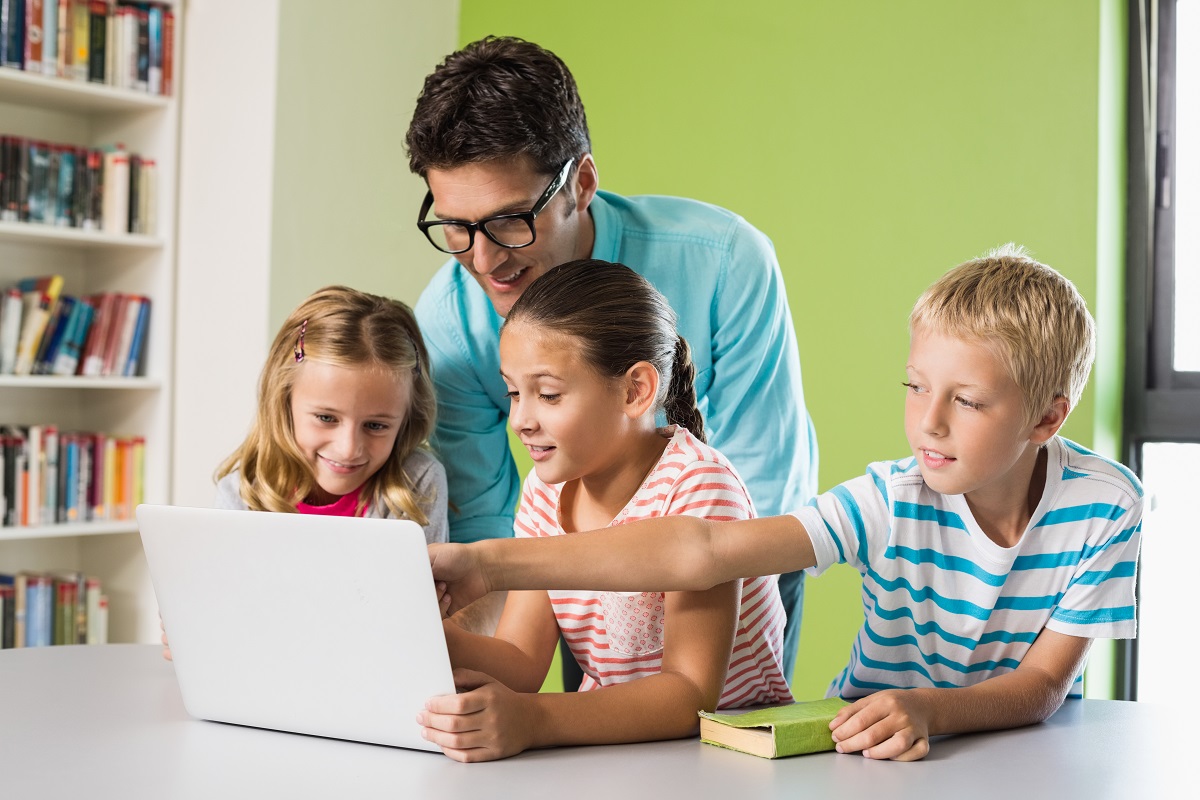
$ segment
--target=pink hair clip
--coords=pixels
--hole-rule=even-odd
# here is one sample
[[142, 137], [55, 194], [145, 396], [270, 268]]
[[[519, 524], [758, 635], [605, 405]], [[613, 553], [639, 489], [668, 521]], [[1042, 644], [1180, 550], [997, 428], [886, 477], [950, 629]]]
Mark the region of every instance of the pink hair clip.
[[295, 362], [299, 363], [303, 361], [305, 357], [304, 341], [307, 324], [307, 319], [305, 319], [300, 326], [300, 330], [296, 347], [294, 349]]

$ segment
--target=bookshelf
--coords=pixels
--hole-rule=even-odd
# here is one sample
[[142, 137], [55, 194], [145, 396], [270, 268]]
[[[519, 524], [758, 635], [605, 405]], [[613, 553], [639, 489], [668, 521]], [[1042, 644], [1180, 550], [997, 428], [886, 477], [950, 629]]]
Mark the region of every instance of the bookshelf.
[[[170, 503], [172, 436], [172, 359], [176, 274], [175, 237], [179, 134], [180, 45], [184, 20], [182, 0], [170, 0], [174, 13], [174, 97], [163, 97], [132, 90], [0, 68], [0, 133], [86, 147], [123, 144], [126, 150], [155, 159], [158, 166], [157, 235], [117, 234], [18, 222], [0, 222], [0, 285], [10, 285], [25, 277], [55, 274], [63, 276], [63, 294], [76, 295], [116, 292], [143, 294], [153, 300], [143, 374], [140, 378], [0, 375], [0, 423], [21, 425], [54, 424], [61, 430], [89, 430], [145, 438], [145, 502]], [[155, 642], [158, 637], [157, 609], [134, 520], [117, 520], [0, 528], [0, 572], [69, 569], [100, 577], [109, 600], [109, 642]]]

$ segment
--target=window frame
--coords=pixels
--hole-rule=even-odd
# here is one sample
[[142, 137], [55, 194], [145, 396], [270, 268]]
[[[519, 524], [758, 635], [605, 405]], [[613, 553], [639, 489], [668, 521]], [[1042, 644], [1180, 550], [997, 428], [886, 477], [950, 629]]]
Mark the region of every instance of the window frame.
[[[1129, 0], [1128, 43], [1126, 278], [1126, 357], [1123, 426], [1123, 451], [1125, 463], [1141, 476], [1143, 444], [1158, 442], [1200, 442], [1200, 373], [1174, 369], [1175, 277], [1176, 55], [1177, 49], [1176, 0]], [[1121, 699], [1137, 700], [1137, 639], [1118, 642], [1116, 695]]]

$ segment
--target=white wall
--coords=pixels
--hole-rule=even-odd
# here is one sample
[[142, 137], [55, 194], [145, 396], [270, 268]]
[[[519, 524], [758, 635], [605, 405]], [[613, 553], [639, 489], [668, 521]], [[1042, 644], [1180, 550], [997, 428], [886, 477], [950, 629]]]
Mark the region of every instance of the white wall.
[[319, 287], [336, 281], [413, 303], [441, 260], [414, 227], [425, 186], [408, 172], [402, 138], [425, 75], [457, 45], [458, 2], [343, 0], [332, 14], [327, 0], [192, 0], [186, 4], [180, 186], [178, 313], [175, 352], [175, 423], [172, 503], [206, 506], [213, 500], [213, 470], [243, 439], [253, 415], [258, 374], [276, 326], [304, 296]]
[[212, 473], [217, 465], [239, 442], [253, 413], [256, 378], [267, 348], [271, 245], [272, 183], [278, 11], [278, 0], [196, 0], [185, 5], [179, 192], [177, 307], [174, 375], [175, 387], [174, 450], [172, 503], [208, 507], [213, 499]]

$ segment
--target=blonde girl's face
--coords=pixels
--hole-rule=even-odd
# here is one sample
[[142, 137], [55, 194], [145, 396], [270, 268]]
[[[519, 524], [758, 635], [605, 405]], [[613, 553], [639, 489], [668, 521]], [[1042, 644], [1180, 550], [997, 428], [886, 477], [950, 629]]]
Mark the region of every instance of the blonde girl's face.
[[532, 458], [539, 478], [550, 485], [585, 477], [597, 477], [621, 464], [624, 450], [620, 433], [630, 422], [623, 412], [622, 391], [617, 383], [600, 376], [582, 357], [574, 337], [548, 333], [537, 327], [520, 323], [504, 328], [500, 341], [501, 372], [506, 384], [510, 400], [510, 424]]
[[342, 367], [309, 359], [300, 364], [292, 392], [291, 411], [296, 443], [312, 468], [317, 488], [307, 502], [325, 506], [359, 488], [387, 462], [406, 418], [412, 390], [412, 375], [398, 375], [384, 368]]

